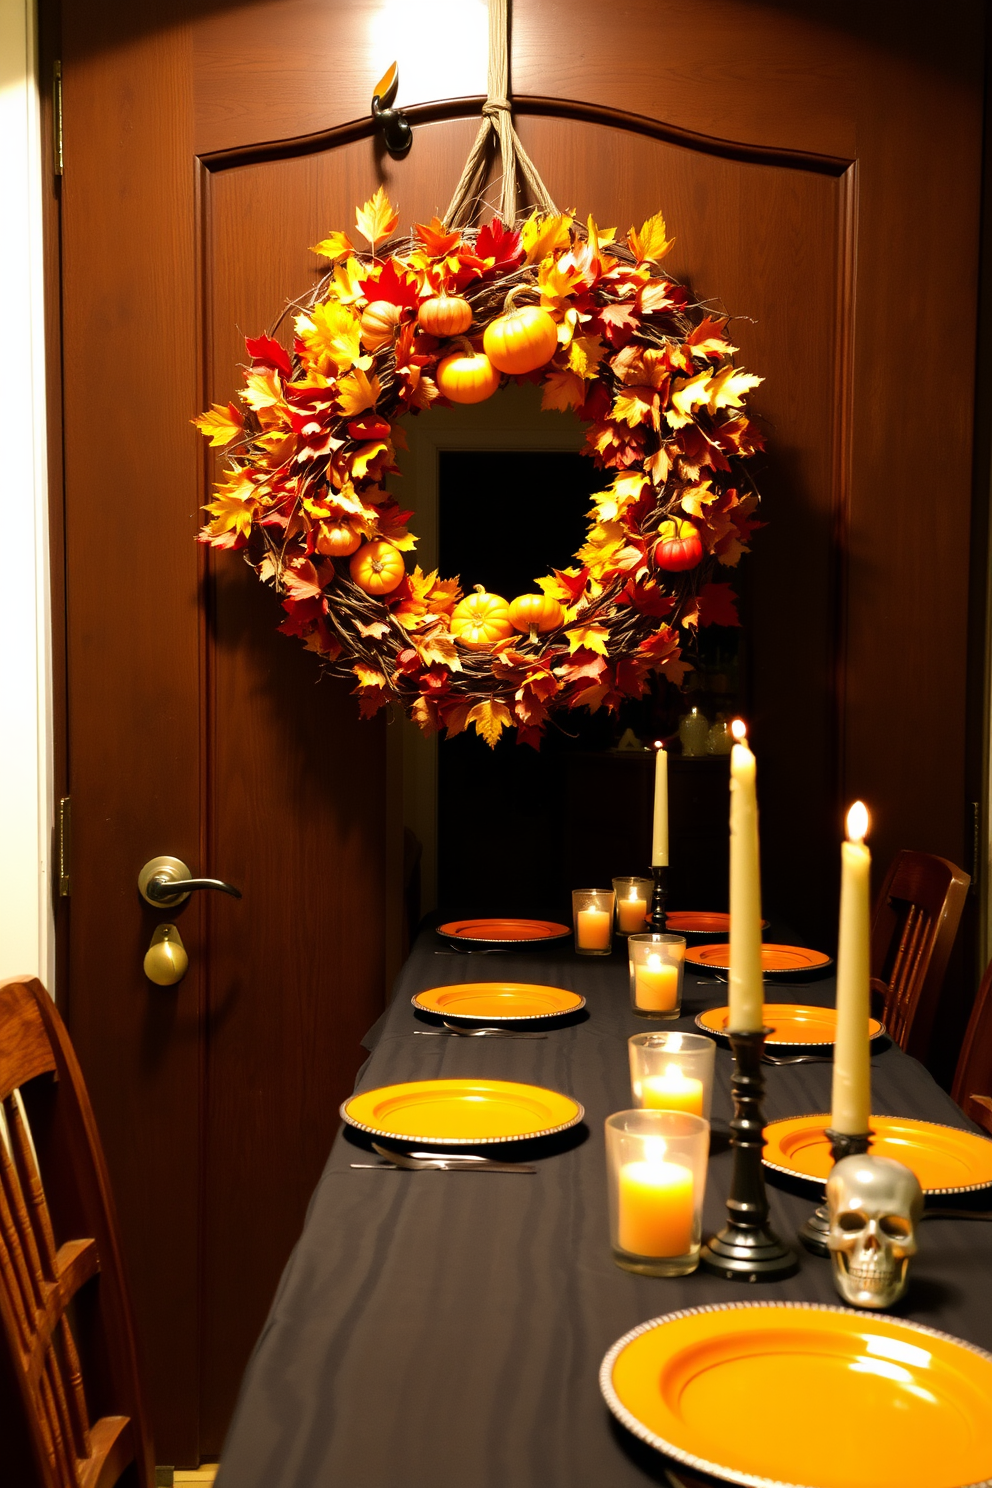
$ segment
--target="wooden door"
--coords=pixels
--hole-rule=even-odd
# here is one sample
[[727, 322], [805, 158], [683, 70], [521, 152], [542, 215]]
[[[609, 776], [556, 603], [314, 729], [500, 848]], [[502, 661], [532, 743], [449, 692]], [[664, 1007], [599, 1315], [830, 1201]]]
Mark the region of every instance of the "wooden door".
[[[444, 209], [476, 127], [484, 74], [484, 8], [441, 0], [175, 0], [150, 8], [104, 0], [62, 0], [65, 168], [62, 195], [69, 754], [76, 829], [70, 957], [61, 992], [93, 1096], [116, 1188], [144, 1346], [160, 1461], [188, 1462], [218, 1452], [242, 1367], [299, 1224], [359, 1054], [357, 1041], [383, 1001], [384, 930], [399, 901], [385, 877], [389, 789], [383, 722], [359, 723], [346, 686], [318, 682], [314, 659], [274, 632], [278, 605], [235, 560], [209, 562], [192, 542], [210, 465], [188, 421], [210, 399], [226, 401], [236, 385], [241, 333], [261, 330], [317, 271], [308, 247], [384, 181], [406, 224]], [[771, 446], [761, 476], [767, 522], [748, 565], [752, 729], [761, 758], [766, 902], [814, 935], [830, 935], [841, 801], [863, 794], [875, 811], [877, 860], [908, 844], [963, 860], [965, 814], [965, 670], [983, 23], [979, 0], [873, 6], [728, 0], [516, 0], [512, 74], [520, 131], [557, 201], [624, 227], [662, 206], [678, 240], [670, 267], [734, 314], [741, 359], [767, 378], [756, 399]], [[156, 916], [137, 900], [134, 875], [146, 858], [167, 851], [241, 886], [243, 902], [195, 897], [179, 919], [192, 966], [176, 992], [151, 989], [140, 968]], [[408, 159], [393, 163], [371, 135], [369, 89], [396, 51], [416, 133]], [[940, 718], [941, 755], [921, 750], [920, 721]]]

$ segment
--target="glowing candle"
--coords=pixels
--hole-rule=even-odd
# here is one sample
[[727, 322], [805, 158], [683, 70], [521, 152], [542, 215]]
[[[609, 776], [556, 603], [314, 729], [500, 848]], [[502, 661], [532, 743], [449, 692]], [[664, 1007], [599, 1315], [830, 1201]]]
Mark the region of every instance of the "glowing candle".
[[763, 1027], [763, 993], [761, 948], [762, 926], [760, 894], [760, 869], [755, 757], [745, 742], [746, 730], [742, 720], [733, 720], [732, 729], [736, 742], [731, 753], [730, 868], [730, 916], [729, 1029], [733, 1031], [753, 1031]]
[[641, 1103], [646, 1108], [685, 1111], [695, 1115], [703, 1116], [703, 1081], [684, 1074], [679, 1064], [673, 1063], [665, 1068], [661, 1076], [646, 1076], [641, 1081]]
[[692, 1248], [694, 1211], [692, 1171], [682, 1165], [664, 1161], [665, 1144], [661, 1138], [645, 1141], [649, 1154], [646, 1159], [622, 1165], [618, 1174], [619, 1208], [618, 1240], [621, 1249], [632, 1255], [647, 1257], [685, 1256]]
[[647, 904], [645, 899], [638, 896], [637, 885], [632, 886], [626, 899], [618, 899], [617, 904], [619, 929], [626, 933], [633, 933], [643, 930], [645, 925]]
[[870, 1101], [870, 883], [871, 855], [863, 840], [868, 830], [868, 813], [860, 800], [851, 807], [847, 819], [847, 839], [841, 847], [842, 870], [837, 968], [837, 1030], [834, 1054], [831, 1125], [834, 1130], [855, 1136], [869, 1131]]
[[669, 861], [668, 811], [668, 769], [667, 756], [663, 744], [659, 742], [656, 745], [656, 758], [653, 827], [652, 856], [652, 866], [667, 866]]
[[664, 960], [659, 954], [650, 953], [645, 964], [635, 966], [635, 1004], [648, 1011], [665, 1011], [675, 1007], [678, 994], [679, 966]]
[[611, 936], [611, 922], [612, 916], [609, 911], [590, 908], [576, 912], [578, 947], [588, 950], [602, 950], [609, 949]]

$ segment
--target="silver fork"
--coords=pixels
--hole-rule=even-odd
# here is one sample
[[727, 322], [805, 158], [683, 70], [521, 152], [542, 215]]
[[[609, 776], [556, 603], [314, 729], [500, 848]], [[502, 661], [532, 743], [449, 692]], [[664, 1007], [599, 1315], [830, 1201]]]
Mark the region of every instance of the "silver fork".
[[804, 1055], [788, 1056], [775, 1056], [764, 1053], [761, 1057], [761, 1063], [777, 1066], [787, 1066], [811, 1063], [833, 1063], [832, 1058], [825, 1056]]
[[[495, 1160], [471, 1154], [455, 1154], [439, 1152], [425, 1152], [401, 1153], [373, 1142], [373, 1149], [388, 1161], [392, 1167], [417, 1171], [480, 1171], [535, 1174], [537, 1169], [527, 1165], [501, 1163]], [[382, 1164], [352, 1163], [351, 1168], [384, 1168]]]
[[544, 1039], [548, 1036], [545, 1032], [512, 1030], [492, 1027], [464, 1028], [444, 1020], [444, 1028], [431, 1030], [417, 1029], [414, 1033], [425, 1036], [484, 1037], [528, 1039]]

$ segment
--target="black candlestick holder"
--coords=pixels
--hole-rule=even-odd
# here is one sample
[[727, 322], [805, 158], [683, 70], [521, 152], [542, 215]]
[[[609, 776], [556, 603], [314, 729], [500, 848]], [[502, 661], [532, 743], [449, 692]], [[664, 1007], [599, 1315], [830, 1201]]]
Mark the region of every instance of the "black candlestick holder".
[[[798, 1237], [807, 1250], [822, 1257], [829, 1257], [828, 1237], [829, 1233], [829, 1211], [825, 1200], [807, 1220], [798, 1232]], [[868, 1152], [873, 1133], [847, 1134], [828, 1128], [826, 1134], [831, 1144], [833, 1163], [837, 1162], [847, 1156], [860, 1155]]]
[[654, 884], [653, 891], [650, 924], [651, 931], [657, 933], [665, 933], [667, 929], [666, 903], [668, 895], [668, 866], [653, 866], [651, 870]]
[[736, 1062], [731, 1086], [735, 1112], [730, 1127], [734, 1158], [731, 1191], [727, 1201], [728, 1223], [701, 1248], [700, 1261], [704, 1269], [726, 1279], [749, 1282], [782, 1280], [795, 1274], [799, 1268], [798, 1254], [777, 1237], [768, 1224], [769, 1209], [762, 1170], [764, 1127], [762, 1108], [764, 1084], [761, 1074], [761, 1058], [765, 1040], [771, 1029], [765, 1028], [753, 1031], [728, 1033]]

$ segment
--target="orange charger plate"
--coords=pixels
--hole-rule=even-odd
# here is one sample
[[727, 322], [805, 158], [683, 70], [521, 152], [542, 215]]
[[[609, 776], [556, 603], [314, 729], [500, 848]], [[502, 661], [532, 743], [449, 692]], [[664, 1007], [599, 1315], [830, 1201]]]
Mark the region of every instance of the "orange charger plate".
[[737, 1302], [677, 1312], [643, 1324], [619, 1340], [603, 1359], [599, 1386], [610, 1409], [633, 1434], [686, 1466], [729, 1482], [771, 1488], [960, 1488], [988, 1484], [992, 1476], [992, 1431], [988, 1422], [992, 1395], [992, 1355], [927, 1327], [878, 1314], [800, 1302], [759, 1303]]
[[[971, 1132], [911, 1118], [871, 1115], [869, 1121], [873, 1137], [870, 1152], [900, 1161], [914, 1172], [926, 1194], [952, 1194], [978, 1190], [992, 1185], [992, 1141]], [[829, 1114], [815, 1114], [774, 1121], [765, 1128], [764, 1161], [771, 1169], [823, 1186], [832, 1166], [831, 1148], [826, 1132], [830, 1119]]]
[[[764, 1021], [774, 1032], [766, 1040], [767, 1045], [820, 1047], [833, 1045], [836, 1040], [836, 1009], [787, 1003], [777, 1004], [765, 1003], [764, 1008]], [[706, 1010], [695, 1018], [696, 1025], [704, 1031], [726, 1039], [730, 1007], [724, 1006]], [[869, 1018], [869, 1039], [875, 1039], [884, 1033], [884, 1024], [873, 1018]]]
[[477, 1145], [549, 1136], [574, 1126], [585, 1116], [583, 1106], [569, 1096], [539, 1086], [507, 1081], [465, 1078], [412, 1081], [360, 1092], [341, 1104], [340, 1115], [346, 1123], [372, 1135], [398, 1141], [450, 1145]]
[[[673, 933], [688, 934], [729, 934], [730, 926], [730, 916], [727, 912], [673, 911], [666, 915], [668, 930]], [[763, 920], [762, 929], [767, 928], [769, 922]]]
[[[808, 972], [821, 969], [831, 964], [831, 958], [823, 953], [808, 948], [769, 943], [764, 943], [761, 949], [763, 973], [772, 975], [793, 972]], [[685, 962], [714, 970], [729, 970], [729, 943], [723, 942], [687, 948], [685, 955]]]
[[484, 1020], [488, 1022], [515, 1021], [561, 1017], [585, 1006], [585, 998], [576, 993], [556, 987], [508, 982], [477, 982], [435, 988], [415, 994], [410, 1001], [419, 1009], [445, 1018]]
[[510, 943], [515, 942], [537, 942], [559, 940], [572, 934], [568, 926], [555, 922], [540, 920], [490, 917], [446, 922], [438, 927], [437, 933], [449, 939], [460, 942]]

